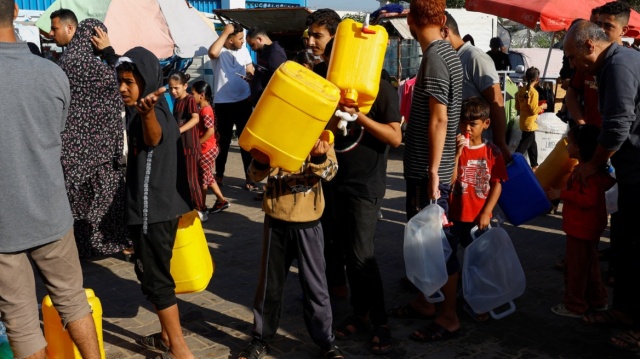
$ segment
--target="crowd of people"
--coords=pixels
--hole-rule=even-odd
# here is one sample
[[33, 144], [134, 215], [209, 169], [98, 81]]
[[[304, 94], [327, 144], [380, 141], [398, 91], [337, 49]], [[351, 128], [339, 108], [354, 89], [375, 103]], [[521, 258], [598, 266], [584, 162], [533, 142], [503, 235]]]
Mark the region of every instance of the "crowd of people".
[[[259, 27], [247, 31], [246, 42], [258, 55], [255, 65], [246, 49], [244, 28], [230, 22], [208, 49], [215, 81], [190, 83], [188, 74], [172, 73], [165, 84], [158, 58], [142, 46], [118, 56], [110, 45], [105, 25], [95, 19], [77, 20], [72, 11], [61, 9], [51, 14], [51, 38], [66, 50], [57, 64], [33, 55], [26, 44], [17, 41], [12, 26], [19, 9], [13, 1], [0, 0], [0, 68], [12, 93], [0, 99], [0, 110], [7, 119], [1, 140], [0, 223], [0, 318], [4, 321], [15, 358], [45, 358], [46, 341], [40, 330], [32, 262], [39, 272], [68, 332], [84, 358], [100, 358], [96, 330], [84, 292], [80, 259], [121, 253], [132, 260], [143, 294], [155, 309], [162, 331], [138, 338], [143, 347], [161, 352], [160, 358], [193, 358], [182, 331], [170, 262], [180, 215], [196, 210], [202, 220], [231, 206], [222, 192], [233, 129], [240, 135], [274, 72], [288, 59], [283, 47]], [[403, 142], [399, 98], [385, 71], [380, 74], [378, 96], [366, 114], [355, 105], [340, 104], [338, 109], [354, 117], [344, 134], [338, 127], [339, 117], [331, 117], [326, 128], [335, 134], [335, 143], [320, 137], [297, 172], [270, 167], [268, 155], [256, 149], [241, 152], [245, 190], [259, 193], [265, 215], [259, 276], [252, 309], [254, 318], [250, 342], [235, 358], [259, 359], [268, 352], [282, 316], [284, 283], [293, 260], [298, 262], [305, 325], [324, 359], [346, 358], [336, 343], [367, 332], [372, 354], [387, 354], [396, 349], [388, 318], [431, 318], [430, 324], [413, 332], [410, 339], [432, 343], [455, 337], [460, 331], [457, 302], [461, 266], [456, 251], [472, 242], [471, 230], [488, 228], [512, 159], [506, 141], [505, 108], [496, 61], [501, 43], [493, 39], [489, 54], [475, 47], [470, 36], [461, 37], [456, 21], [445, 9], [445, 0], [413, 0], [407, 18], [409, 29], [423, 50], [405, 132], [403, 158], [407, 221], [435, 201], [452, 223], [443, 229], [453, 252], [446, 262], [447, 280], [441, 290], [445, 300], [437, 308], [423, 292], [404, 305], [388, 310], [375, 250], [375, 226], [385, 194], [388, 151]], [[630, 327], [605, 341], [619, 350], [640, 351], [640, 292], [634, 280], [640, 271], [640, 243], [632, 226], [638, 215], [640, 168], [640, 53], [621, 45], [631, 10], [624, 3], [613, 1], [593, 11], [591, 20], [575, 20], [564, 38], [564, 52], [574, 72], [565, 103], [575, 123], [567, 133], [569, 157], [579, 160], [565, 188], [550, 189], [548, 198], [563, 200], [563, 229], [567, 235], [565, 261], [565, 294], [562, 302], [550, 309], [558, 315], [581, 319], [586, 325], [610, 324]], [[340, 17], [332, 9], [320, 9], [308, 15], [303, 36], [306, 48], [293, 59], [325, 78]], [[540, 71], [531, 67], [516, 98], [523, 134], [517, 152], [528, 151], [532, 171], [538, 166], [535, 137], [537, 115], [545, 108], [535, 89]], [[611, 264], [617, 270], [611, 308], [600, 273], [598, 241], [608, 222], [603, 196], [615, 181], [619, 185], [618, 210], [611, 218]], [[335, 321], [330, 297], [350, 297], [351, 315]], [[464, 309], [474, 320], [485, 321], [490, 317], [465, 305]], [[214, 207], [206, 208], [206, 194], [210, 188], [216, 197]], [[20, 84], [26, 82], [39, 84], [39, 97]], [[163, 93], [169, 92], [176, 101], [171, 111]], [[615, 168], [616, 180], [607, 173], [607, 166]], [[124, 140], [128, 151], [123, 159]]]

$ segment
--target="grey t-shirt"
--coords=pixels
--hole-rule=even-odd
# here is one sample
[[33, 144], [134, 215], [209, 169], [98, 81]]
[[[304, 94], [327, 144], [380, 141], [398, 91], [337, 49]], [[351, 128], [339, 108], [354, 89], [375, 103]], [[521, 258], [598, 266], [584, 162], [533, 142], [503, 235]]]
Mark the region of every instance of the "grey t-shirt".
[[465, 42], [457, 51], [460, 58], [463, 69], [463, 75], [462, 98], [465, 99], [472, 97], [482, 97], [482, 92], [493, 85], [499, 83], [499, 77], [493, 61], [489, 55], [474, 46], [469, 42]]
[[0, 91], [0, 112], [3, 120], [0, 138], [0, 254], [20, 251], [49, 243], [59, 239], [73, 226], [73, 220], [65, 187], [61, 162], [61, 133], [64, 129], [70, 98], [69, 84], [66, 75], [56, 64], [32, 54], [26, 43], [0, 43], [0, 70], [3, 80], [3, 85]]

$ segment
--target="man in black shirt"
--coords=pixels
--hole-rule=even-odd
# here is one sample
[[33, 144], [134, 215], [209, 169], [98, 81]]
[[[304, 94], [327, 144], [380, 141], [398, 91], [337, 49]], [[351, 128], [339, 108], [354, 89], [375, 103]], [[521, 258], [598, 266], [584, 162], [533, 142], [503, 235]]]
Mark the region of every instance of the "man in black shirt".
[[511, 67], [510, 61], [508, 55], [501, 50], [503, 46], [502, 40], [498, 37], [495, 37], [490, 40], [490, 49], [487, 53], [493, 60], [497, 71], [504, 71], [510, 69]]
[[265, 30], [258, 28], [253, 28], [248, 31], [246, 38], [249, 45], [257, 54], [257, 65], [252, 79], [250, 84], [251, 90], [251, 97], [253, 105], [255, 106], [273, 74], [281, 64], [287, 60], [285, 50], [281, 47], [277, 41], [271, 41]]

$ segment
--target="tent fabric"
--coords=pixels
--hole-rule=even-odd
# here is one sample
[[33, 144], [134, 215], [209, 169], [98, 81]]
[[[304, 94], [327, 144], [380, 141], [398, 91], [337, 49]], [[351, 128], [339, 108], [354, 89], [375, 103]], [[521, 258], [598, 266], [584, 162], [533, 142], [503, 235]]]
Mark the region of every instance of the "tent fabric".
[[36, 23], [41, 30], [48, 33], [50, 29], [50, 13], [62, 7], [74, 11], [79, 21], [89, 18], [94, 18], [100, 20], [107, 26], [111, 43], [116, 53], [122, 54], [137, 46], [145, 47], [159, 58], [169, 58], [175, 55], [181, 58], [189, 58], [207, 53], [209, 47], [218, 37], [213, 24], [185, 1], [167, 0], [56, 0], [43, 14]]
[[171, 31], [171, 35], [176, 47], [174, 53], [178, 56], [183, 58], [204, 55], [208, 53], [208, 47], [218, 38], [215, 30], [204, 22], [196, 9], [185, 5], [185, 2], [172, 0], [157, 0], [168, 25], [170, 29], [178, 29], [181, 31]]
[[[495, 15], [515, 21], [533, 29], [540, 21], [540, 27], [542, 31], [556, 31], [568, 29], [572, 21], [579, 18], [588, 19], [594, 7], [602, 6], [611, 0], [582, 0], [579, 2], [563, 0], [466, 0], [465, 8], [468, 10], [482, 12]], [[637, 12], [632, 11], [630, 23], [633, 30], [640, 29], [640, 16]]]
[[[137, 46], [144, 47], [153, 53], [159, 58], [171, 57], [174, 53], [174, 41], [170, 35], [168, 25], [156, 0], [146, 1], [112, 0], [104, 21], [105, 24], [109, 30], [109, 36], [116, 53], [121, 54]], [[144, 17], [139, 15], [144, 13]]]

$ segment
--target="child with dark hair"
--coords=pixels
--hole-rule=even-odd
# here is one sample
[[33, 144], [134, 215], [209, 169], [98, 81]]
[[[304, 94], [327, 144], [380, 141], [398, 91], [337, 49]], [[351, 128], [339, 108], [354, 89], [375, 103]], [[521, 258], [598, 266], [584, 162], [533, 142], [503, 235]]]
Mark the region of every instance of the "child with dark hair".
[[120, 93], [127, 108], [127, 119], [129, 124], [127, 173], [126, 178], [127, 222], [135, 253], [135, 271], [143, 293], [154, 306], [161, 325], [161, 332], [139, 338], [138, 342], [146, 348], [168, 352], [161, 357], [178, 358], [194, 358], [182, 335], [175, 291], [175, 283], [170, 272], [170, 262], [180, 216], [190, 210], [190, 201], [184, 165], [184, 154], [177, 125], [173, 118], [163, 95], [165, 89], [162, 85], [162, 72], [157, 57], [143, 47], [136, 47], [126, 52], [117, 65], [117, 70]]
[[[456, 255], [458, 242], [465, 248], [472, 242], [470, 231], [475, 225], [480, 230], [485, 230], [489, 225], [493, 210], [501, 193], [502, 183], [508, 179], [504, 157], [497, 146], [482, 138], [482, 133], [490, 126], [490, 106], [485, 100], [479, 97], [471, 97], [462, 102], [459, 128], [461, 133], [457, 135], [456, 164], [452, 180], [453, 185], [450, 199], [448, 217], [453, 223], [451, 233], [456, 240], [452, 245], [453, 252], [450, 258]], [[486, 321], [489, 317], [487, 313], [474, 313], [469, 306], [465, 304], [464, 309], [475, 321]], [[452, 305], [442, 308], [455, 308], [456, 296], [444, 297], [447, 302], [453, 301]]]
[[192, 86], [192, 95], [200, 108], [199, 113], [200, 120], [197, 126], [199, 139], [201, 150], [201, 155], [199, 163], [200, 167], [200, 175], [202, 190], [203, 202], [206, 202], [207, 188], [211, 188], [216, 197], [216, 201], [214, 205], [209, 211], [209, 213], [217, 213], [226, 209], [230, 206], [229, 201], [225, 199], [216, 181], [213, 172], [213, 168], [215, 160], [219, 153], [219, 148], [217, 142], [217, 135], [214, 112], [211, 106], [212, 96], [212, 91], [210, 86], [204, 81], [197, 81]]
[[198, 130], [196, 127], [199, 122], [198, 106], [193, 96], [187, 92], [189, 76], [181, 72], [171, 74], [168, 80], [168, 85], [171, 96], [176, 99], [173, 110], [173, 114], [178, 124], [185, 152], [187, 169], [187, 176], [192, 199], [195, 209], [198, 211], [201, 222], [206, 222], [208, 218], [206, 205], [203, 199], [198, 171], [201, 153], [200, 143]]
[[[586, 179], [586, 184], [570, 178], [565, 189], [552, 189], [547, 192], [548, 199], [561, 199], [563, 203], [563, 229], [566, 235], [565, 272], [565, 292], [563, 302], [551, 308], [552, 312], [558, 315], [575, 318], [580, 318], [590, 309], [600, 311], [608, 309], [608, 299], [606, 290], [601, 277], [598, 252], [597, 248], [600, 236], [607, 225], [607, 216], [605, 200], [605, 193], [615, 182], [604, 167], [596, 173]], [[581, 163], [585, 163], [591, 160], [596, 150], [600, 130], [594, 125], [585, 124], [572, 127], [569, 132], [567, 150], [571, 158], [577, 159]]]
[[519, 122], [522, 133], [522, 137], [515, 151], [523, 154], [527, 152], [529, 159], [530, 165], [535, 172], [538, 166], [538, 156], [537, 145], [535, 139], [535, 131], [538, 129], [537, 120], [538, 115], [544, 111], [547, 107], [546, 103], [541, 105], [539, 102], [539, 93], [535, 88], [539, 81], [539, 70], [534, 67], [530, 67], [525, 74], [526, 85], [521, 87], [516, 95], [516, 108], [520, 114], [520, 118]]

